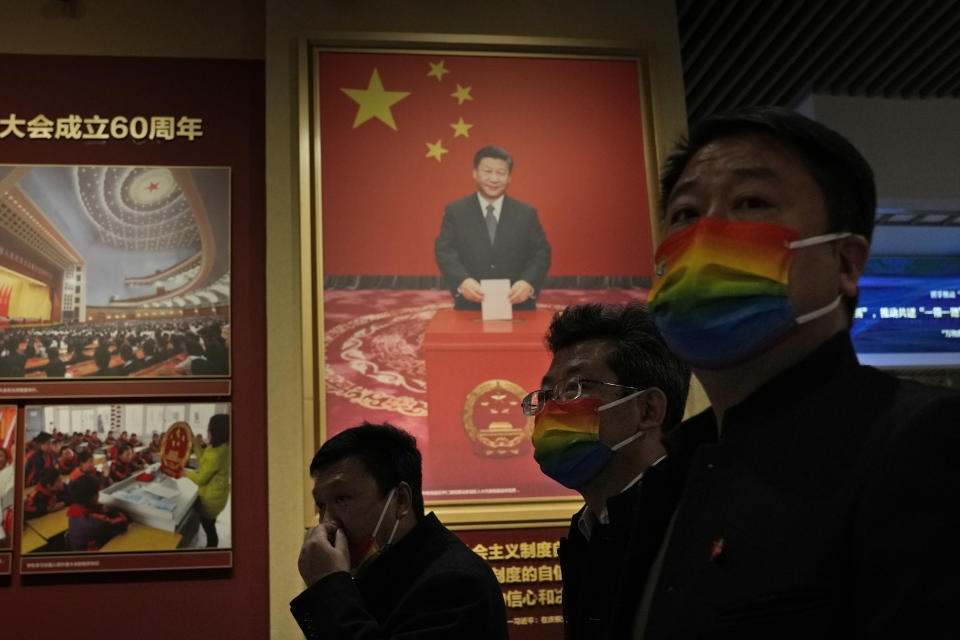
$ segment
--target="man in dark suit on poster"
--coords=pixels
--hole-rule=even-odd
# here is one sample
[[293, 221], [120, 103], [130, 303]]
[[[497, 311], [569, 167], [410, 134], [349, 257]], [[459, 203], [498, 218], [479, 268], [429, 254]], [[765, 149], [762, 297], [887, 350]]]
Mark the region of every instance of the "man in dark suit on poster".
[[440, 233], [435, 242], [436, 261], [458, 310], [479, 310], [483, 295], [479, 280], [509, 278], [511, 286], [508, 297], [515, 310], [532, 310], [550, 265], [551, 249], [537, 215], [536, 209], [506, 195], [513, 167], [513, 159], [504, 149], [494, 146], [482, 147], [475, 155], [473, 176], [477, 186], [477, 192], [446, 205]]

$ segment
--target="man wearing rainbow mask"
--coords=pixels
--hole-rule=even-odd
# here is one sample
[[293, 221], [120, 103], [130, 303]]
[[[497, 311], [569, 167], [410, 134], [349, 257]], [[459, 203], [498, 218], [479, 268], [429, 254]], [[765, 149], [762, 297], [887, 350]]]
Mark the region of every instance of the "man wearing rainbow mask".
[[310, 466], [320, 523], [306, 532], [297, 567], [308, 588], [291, 602], [291, 610], [307, 639], [448, 638], [483, 640], [507, 640], [507, 624], [502, 592], [490, 567], [442, 524], [433, 513], [423, 514], [421, 455], [411, 435], [391, 425], [362, 424], [333, 436], [318, 450]]
[[675, 470], [686, 468], [665, 457], [660, 440], [661, 431], [678, 423], [682, 419], [690, 372], [664, 345], [645, 308], [637, 304], [624, 307], [590, 304], [569, 307], [553, 317], [546, 339], [554, 358], [538, 389], [527, 395], [521, 404], [526, 415], [535, 417], [534, 456], [545, 475], [582, 494], [586, 504], [572, 519], [568, 536], [560, 541], [559, 555], [562, 569], [565, 637], [595, 640], [628, 636], [644, 585], [643, 578], [653, 560], [675, 504], [682, 478]]
[[959, 444], [960, 394], [908, 382], [858, 364], [849, 336], [860, 276], [868, 254], [877, 203], [872, 172], [860, 153], [842, 136], [809, 119], [784, 109], [760, 108], [708, 118], [693, 129], [667, 161], [662, 175], [663, 213], [667, 236], [656, 253], [657, 275], [649, 306], [654, 320], [671, 349], [691, 365], [713, 405], [664, 437], [669, 457], [691, 460], [683, 492], [651, 576], [634, 628], [634, 638], [920, 638], [953, 636], [959, 532], [956, 503], [960, 493], [955, 457]]

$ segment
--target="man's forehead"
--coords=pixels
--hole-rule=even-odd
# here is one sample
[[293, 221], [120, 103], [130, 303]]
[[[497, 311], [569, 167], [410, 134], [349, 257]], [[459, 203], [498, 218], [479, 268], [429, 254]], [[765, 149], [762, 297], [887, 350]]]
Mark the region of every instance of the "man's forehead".
[[490, 157], [489, 156], [481, 159], [478, 164], [478, 168], [488, 167], [491, 168], [498, 168], [506, 170], [509, 170], [509, 165], [505, 159]]
[[604, 339], [590, 339], [582, 341], [561, 349], [556, 352], [549, 369], [542, 379], [545, 382], [557, 382], [559, 378], [585, 372], [596, 372], [599, 368], [605, 373], [609, 368], [607, 360], [614, 347], [610, 340]]
[[349, 456], [323, 467], [311, 474], [314, 481], [314, 491], [328, 487], [347, 484], [352, 485], [368, 480], [373, 479], [362, 462], [353, 456]]
[[706, 169], [728, 173], [735, 177], [780, 180], [784, 171], [800, 170], [809, 173], [800, 156], [788, 146], [769, 136], [753, 133], [745, 133], [739, 135], [727, 136], [714, 139], [704, 145], [691, 156], [680, 176], [678, 183], [693, 174]]

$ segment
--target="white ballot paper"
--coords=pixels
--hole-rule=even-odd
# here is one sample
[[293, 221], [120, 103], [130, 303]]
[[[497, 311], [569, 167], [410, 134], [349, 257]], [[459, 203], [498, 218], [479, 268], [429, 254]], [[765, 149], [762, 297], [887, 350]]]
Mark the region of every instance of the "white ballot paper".
[[510, 288], [510, 281], [506, 279], [482, 279], [480, 285], [484, 296], [482, 304], [482, 320], [512, 320], [512, 306], [507, 298]]

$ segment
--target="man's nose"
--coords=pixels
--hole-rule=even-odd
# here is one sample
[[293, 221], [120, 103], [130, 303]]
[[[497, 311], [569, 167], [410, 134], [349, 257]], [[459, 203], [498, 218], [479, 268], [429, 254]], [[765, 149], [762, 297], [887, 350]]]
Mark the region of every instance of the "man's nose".
[[340, 526], [340, 522], [336, 515], [330, 508], [326, 508], [321, 515], [319, 522], [322, 524], [334, 524], [339, 527]]

